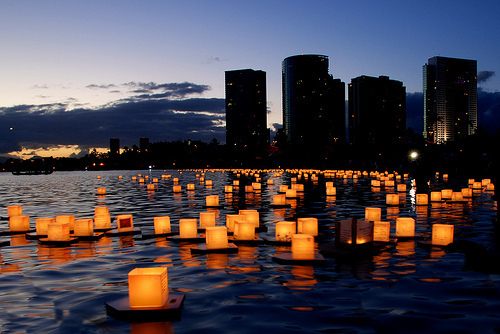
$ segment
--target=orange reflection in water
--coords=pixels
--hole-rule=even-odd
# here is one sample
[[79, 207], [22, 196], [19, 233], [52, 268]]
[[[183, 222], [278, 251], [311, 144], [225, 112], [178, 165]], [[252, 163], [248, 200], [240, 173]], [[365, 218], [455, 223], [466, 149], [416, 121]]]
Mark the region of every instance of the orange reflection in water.
[[227, 265], [229, 256], [228, 254], [210, 253], [208, 255], [207, 253], [205, 264], [207, 269], [223, 269], [227, 268]]
[[65, 264], [71, 261], [73, 257], [71, 248], [67, 247], [57, 247], [43, 246], [37, 245], [38, 250], [37, 251], [37, 258], [41, 261], [46, 260], [50, 260], [47, 262], [42, 262], [39, 264], [47, 264], [58, 265]]
[[172, 322], [142, 322], [138, 323], [131, 323], [131, 329], [130, 333], [133, 334], [174, 334], [174, 327]]
[[404, 275], [410, 274], [416, 272], [416, 265], [415, 261], [413, 257], [415, 253], [415, 241], [398, 241], [396, 248], [398, 256], [398, 262], [394, 266], [393, 272], [397, 274]]
[[83, 258], [91, 258], [95, 256], [96, 255], [95, 242], [93, 241], [83, 241], [79, 242], [73, 247], [74, 251], [74, 257], [78, 259]]
[[293, 290], [311, 290], [318, 282], [314, 276], [314, 266], [292, 266], [291, 272], [294, 277], [294, 279], [283, 284]]
[[134, 237], [133, 235], [128, 235], [124, 236], [119, 236], [120, 248], [131, 248], [135, 246], [135, 242]]
[[273, 211], [273, 219], [275, 222], [284, 220], [285, 218], [286, 209], [284, 208], [274, 208]]
[[195, 247], [197, 245], [192, 244], [192, 243], [180, 242], [178, 247], [180, 258], [183, 263], [184, 267], [193, 267], [200, 266], [201, 262], [197, 259], [199, 257], [198, 256], [194, 258], [193, 257], [191, 253], [191, 248]]

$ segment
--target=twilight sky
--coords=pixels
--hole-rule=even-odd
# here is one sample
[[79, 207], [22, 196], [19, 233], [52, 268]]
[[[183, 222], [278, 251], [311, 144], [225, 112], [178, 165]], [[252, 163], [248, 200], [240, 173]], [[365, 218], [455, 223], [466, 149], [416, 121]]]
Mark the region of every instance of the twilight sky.
[[362, 75], [376, 76], [386, 75], [405, 84], [408, 94], [408, 125], [422, 132], [422, 67], [429, 58], [437, 55], [478, 60], [479, 78], [479, 123], [493, 133], [500, 129], [500, 26], [498, 20], [500, 1], [423, 0], [417, 1], [328, 0], [246, 1], [193, 0], [173, 1], [89, 0], [85, 1], [33, 0], [0, 1], [0, 157], [63, 156], [87, 152], [91, 148], [108, 148], [110, 137], [120, 138], [121, 147], [139, 144], [139, 137], [149, 137], [151, 142], [189, 139], [209, 141], [213, 138], [225, 142], [224, 113], [224, 71], [245, 68], [264, 70], [267, 74], [268, 124], [281, 123], [281, 61], [288, 56], [305, 53], [329, 55], [331, 75], [349, 84], [352, 78]]

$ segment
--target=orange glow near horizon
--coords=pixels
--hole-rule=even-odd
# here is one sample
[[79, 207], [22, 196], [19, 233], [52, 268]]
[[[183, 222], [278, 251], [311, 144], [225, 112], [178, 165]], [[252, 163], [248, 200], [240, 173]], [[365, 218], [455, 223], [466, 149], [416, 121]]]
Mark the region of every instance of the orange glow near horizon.
[[[59, 157], [63, 158], [75, 156], [84, 153], [84, 149], [81, 148], [77, 145], [50, 145], [52, 146], [34, 149], [30, 149], [25, 147], [18, 151], [13, 151], [8, 153], [9, 156], [20, 159], [30, 159], [36, 156], [39, 156], [44, 158], [49, 157]], [[95, 147], [96, 151], [99, 153], [105, 153], [109, 152], [109, 148], [101, 148]], [[89, 148], [90, 153], [94, 148]]]

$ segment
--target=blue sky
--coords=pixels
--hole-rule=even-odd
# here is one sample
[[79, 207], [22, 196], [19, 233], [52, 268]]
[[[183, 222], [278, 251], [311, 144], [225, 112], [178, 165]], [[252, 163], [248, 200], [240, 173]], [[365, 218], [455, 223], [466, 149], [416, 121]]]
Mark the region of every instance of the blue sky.
[[152, 141], [185, 139], [208, 140], [214, 137], [224, 142], [224, 70], [251, 68], [267, 71], [268, 124], [281, 123], [281, 61], [288, 56], [305, 53], [315, 53], [329, 56], [331, 74], [347, 83], [353, 78], [362, 75], [378, 76], [384, 75], [403, 82], [409, 93], [422, 92], [422, 67], [429, 57], [438, 55], [478, 60], [478, 71], [489, 71], [492, 75], [480, 87], [491, 94], [500, 91], [500, 27], [497, 16], [500, 11], [500, 1], [310, 1], [50, 1], [26, 1], [0, 1], [0, 74], [0, 134], [4, 139], [0, 146], [0, 155], [41, 154], [39, 149], [52, 150], [64, 147], [75, 154], [93, 147], [108, 147], [110, 137], [119, 137], [123, 146], [137, 144], [139, 137], [146, 136]]

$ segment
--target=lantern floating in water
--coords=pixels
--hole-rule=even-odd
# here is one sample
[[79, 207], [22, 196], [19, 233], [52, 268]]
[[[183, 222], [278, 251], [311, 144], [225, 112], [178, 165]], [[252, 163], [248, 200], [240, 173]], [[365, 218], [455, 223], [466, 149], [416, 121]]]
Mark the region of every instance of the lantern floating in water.
[[56, 223], [68, 223], [70, 231], [72, 231], [74, 230], [74, 226], [75, 216], [73, 215], [58, 215], [60, 216], [56, 216], [55, 219]]
[[104, 230], [110, 230], [111, 228], [111, 218], [109, 213], [98, 213], [100, 214], [95, 214], [94, 217], [95, 230], [101, 231]]
[[297, 197], [297, 193], [296, 189], [287, 189], [286, 192], [286, 198], [295, 198]]
[[365, 210], [365, 220], [368, 221], [381, 221], [381, 208], [377, 207], [366, 207]]
[[447, 200], [453, 199], [452, 198], [453, 190], [451, 189], [443, 189], [441, 190], [442, 198], [442, 199]]
[[315, 248], [314, 237], [310, 235], [304, 234], [294, 234], [291, 241], [292, 259], [295, 260], [315, 260]]
[[233, 180], [233, 186], [238, 187], [239, 187], [240, 183], [239, 180]]
[[398, 184], [397, 187], [397, 191], [400, 192], [406, 192], [407, 189], [406, 184]]
[[208, 227], [214, 227], [216, 223], [216, 216], [215, 212], [200, 212], [199, 217], [200, 229], [205, 229]]
[[399, 217], [397, 218], [396, 219], [396, 237], [415, 237], [415, 221], [413, 218], [409, 217]]
[[428, 194], [416, 194], [416, 205], [428, 205]]
[[134, 230], [133, 223], [133, 218], [131, 214], [124, 214], [122, 215], [117, 215], [116, 219], [117, 221], [117, 225], [118, 231], [119, 233], [126, 232], [130, 232]]
[[356, 219], [350, 218], [351, 219], [342, 220], [336, 223], [336, 245], [346, 245], [350, 246], [366, 244], [373, 242], [373, 223], [369, 221], [365, 220]]
[[173, 182], [174, 184], [178, 184], [179, 180], [178, 178], [173, 178]]
[[291, 242], [291, 238], [293, 234], [297, 234], [295, 232], [295, 222], [281, 221], [275, 224], [275, 237], [277, 242]]
[[106, 193], [106, 188], [97, 188], [97, 194], [100, 195], [105, 195]]
[[482, 179], [481, 184], [483, 185], [481, 186], [486, 186], [491, 183], [491, 179]]
[[[255, 225], [253, 222], [245, 220], [235, 220], [234, 237], [235, 240], [239, 240], [248, 241], [255, 240]], [[245, 219], [247, 218], [246, 216]]]
[[461, 191], [463, 198], [471, 198], [473, 194], [473, 192], [472, 188], [462, 188]]
[[278, 192], [281, 193], [286, 193], [287, 189], [288, 191], [288, 186], [286, 185], [280, 185], [279, 190]]
[[155, 234], [159, 235], [172, 233], [171, 232], [170, 216], [157, 216], [155, 217], [154, 218], [154, 222]]
[[211, 180], [205, 180], [205, 185], [208, 186], [212, 186], [213, 185], [213, 181]]
[[232, 193], [233, 191], [233, 186], [231, 185], [225, 185], [225, 193]]
[[454, 231], [454, 226], [449, 224], [433, 224], [432, 229], [432, 242], [431, 240], [432, 245], [446, 246], [447, 245], [451, 243], [453, 243]]
[[187, 189], [188, 191], [192, 191], [195, 190], [195, 184], [191, 183], [187, 184]]
[[48, 232], [48, 224], [51, 223], [55, 223], [55, 218], [37, 218], [36, 221], [36, 231], [37, 235], [43, 236], [47, 236]]
[[189, 239], [198, 238], [197, 225], [197, 219], [180, 219], [179, 222], [179, 238], [182, 239]]
[[298, 218], [297, 221], [297, 230], [299, 234], [308, 234], [314, 236], [312, 237], [318, 236], [318, 219], [316, 218], [310, 217], [307, 217], [303, 218]]
[[481, 190], [482, 188], [482, 183], [480, 182], [474, 182], [472, 186], [472, 189], [475, 190]]
[[462, 192], [454, 192], [453, 191], [451, 200], [454, 202], [460, 202], [464, 200], [463, 197], [463, 196]]
[[218, 195], [208, 195], [210, 196], [206, 196], [206, 206], [209, 207], [218, 207], [219, 205], [219, 199]]
[[108, 207], [104, 206], [98, 206], [94, 208], [95, 215], [102, 214], [108, 214], [109, 212], [109, 211]]
[[249, 185], [246, 185], [245, 187], [245, 191], [246, 193], [250, 193], [254, 191], [254, 190], [253, 186]]
[[11, 232], [28, 232], [30, 229], [29, 216], [23, 215], [19, 216], [13, 216], [9, 218], [9, 228]]
[[257, 182], [253, 182], [252, 185], [254, 192], [255, 190], [259, 191], [263, 188], [261, 188], [261, 183]]
[[180, 193], [182, 190], [181, 186], [179, 185], [174, 185], [173, 188], [173, 193]]
[[268, 185], [273, 185], [274, 183], [273, 179], [268, 179], [267, 182]]
[[70, 232], [69, 223], [67, 222], [62, 223], [58, 222], [57, 223], [57, 218], [55, 223], [49, 223], [48, 226], [47, 235], [47, 239], [50, 241], [69, 241], [70, 239]]
[[212, 227], [206, 227], [206, 245], [207, 249], [227, 249], [229, 246], [227, 234], [227, 228], [223, 226], [216, 226]]
[[378, 180], [371, 180], [371, 186], [374, 187], [380, 187], [381, 185], [380, 181]]
[[326, 188], [326, 195], [329, 196], [336, 196], [336, 187], [332, 186], [330, 186]]
[[228, 214], [230, 215], [226, 215], [226, 223], [227, 231], [231, 233], [235, 232], [234, 231], [235, 224], [235, 220], [245, 220], [245, 216], [244, 215], [234, 214]]
[[398, 206], [399, 204], [399, 195], [397, 194], [386, 194], [386, 203], [387, 205]]
[[74, 222], [74, 234], [76, 237], [85, 236], [92, 236], [94, 232], [94, 227], [93, 220], [91, 219], [76, 219]]
[[250, 222], [254, 224], [255, 228], [259, 228], [260, 224], [259, 213], [257, 210], [253, 209], [246, 209], [244, 210], [239, 210], [239, 214], [245, 216], [245, 221]]
[[431, 202], [441, 202], [442, 200], [442, 193], [439, 191], [432, 191], [431, 194]]
[[8, 206], [7, 209], [8, 217], [19, 216], [23, 215], [22, 214], [22, 206], [20, 205], [10, 205], [12, 206]]
[[278, 195], [273, 195], [273, 205], [276, 206], [282, 206], [286, 205], [286, 195], [282, 194], [276, 194]]
[[374, 221], [373, 224], [373, 241], [380, 242], [389, 242], [390, 240], [390, 222], [380, 221]]
[[155, 185], [153, 184], [148, 184], [147, 186], [147, 190], [150, 191], [154, 191], [155, 189]]
[[159, 267], [157, 268], [136, 268], [129, 272], [128, 276], [129, 284], [129, 302], [131, 308], [142, 308], [161, 307], [167, 302], [169, 293], [168, 290], [168, 286], [167, 267]]
[[486, 191], [494, 191], [495, 189], [495, 187], [493, 183], [488, 183], [486, 186]]

